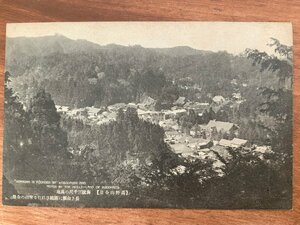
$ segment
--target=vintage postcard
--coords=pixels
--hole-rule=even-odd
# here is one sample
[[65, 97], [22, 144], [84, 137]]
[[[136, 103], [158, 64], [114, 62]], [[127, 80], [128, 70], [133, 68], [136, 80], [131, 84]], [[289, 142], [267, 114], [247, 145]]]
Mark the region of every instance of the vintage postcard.
[[292, 133], [292, 83], [293, 79], [292, 28], [291, 23], [183, 22], [80, 22], [76, 23], [7, 23], [6, 42], [3, 171], [3, 205], [16, 205], [74, 207], [184, 208], [213, 209], [292, 209], [292, 158], [293, 154]]

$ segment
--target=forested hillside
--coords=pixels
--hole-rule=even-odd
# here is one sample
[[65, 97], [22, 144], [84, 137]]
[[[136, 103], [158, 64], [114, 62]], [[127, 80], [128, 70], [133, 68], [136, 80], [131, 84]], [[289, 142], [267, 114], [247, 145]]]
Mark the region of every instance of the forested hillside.
[[[60, 35], [35, 38], [11, 38], [7, 40], [6, 70], [13, 74], [12, 81], [12, 87], [16, 89], [20, 98], [27, 105], [30, 98], [35, 95], [37, 90], [41, 87], [51, 94], [56, 104], [73, 107], [98, 106], [103, 106], [121, 102], [139, 102], [141, 98], [145, 94], [154, 98], [166, 96], [162, 101], [169, 101], [167, 92], [170, 88], [168, 81], [176, 80], [181, 86], [189, 85], [189, 80], [193, 84], [197, 84], [202, 91], [213, 96], [218, 94], [228, 98], [232, 93], [231, 79], [237, 79], [255, 86], [268, 85], [274, 88], [278, 87], [276, 72], [261, 71], [259, 66], [252, 66], [252, 60], [242, 56], [234, 56], [224, 52], [213, 53], [197, 50], [187, 47], [178, 47], [166, 49], [149, 49], [138, 46], [132, 46], [128, 47], [111, 44], [111, 45], [102, 46], [83, 40], [72, 40]], [[263, 81], [267, 79], [269, 84]]]

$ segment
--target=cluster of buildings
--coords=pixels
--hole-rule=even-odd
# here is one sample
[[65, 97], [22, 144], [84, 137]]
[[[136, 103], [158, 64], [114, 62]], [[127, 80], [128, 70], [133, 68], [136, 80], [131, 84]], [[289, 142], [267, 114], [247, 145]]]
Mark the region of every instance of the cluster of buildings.
[[[213, 96], [212, 103], [188, 102], [185, 97], [180, 97], [173, 103], [173, 107], [169, 110], [162, 110], [158, 111], [154, 109], [155, 100], [147, 96], [141, 103], [119, 103], [105, 107], [100, 108], [92, 107], [88, 107], [76, 109], [71, 109], [65, 106], [56, 106], [58, 111], [63, 114], [70, 117], [80, 119], [87, 123], [100, 125], [106, 123], [116, 120], [117, 114], [120, 109], [135, 108], [140, 119], [153, 123], [158, 124], [165, 130], [165, 142], [169, 144], [173, 152], [188, 161], [193, 161], [198, 159], [205, 160], [210, 160], [216, 173], [220, 176], [224, 175], [224, 170], [227, 164], [232, 160], [232, 156], [229, 150], [251, 150], [262, 159], [264, 154], [273, 151], [267, 146], [250, 146], [247, 140], [238, 138], [238, 125], [230, 122], [211, 120], [207, 123], [194, 125], [188, 132], [190, 133], [182, 132], [179, 121], [182, 116], [188, 115], [191, 111], [200, 118], [211, 109], [218, 110], [230, 101], [222, 96]], [[241, 101], [241, 97], [239, 93], [234, 93], [233, 98], [237, 101]], [[182, 173], [185, 169], [181, 165], [174, 173]]]
[[[255, 154], [259, 159], [263, 160], [266, 153], [272, 153], [270, 146], [260, 146], [252, 145], [246, 139], [237, 138], [239, 135], [238, 131], [239, 127], [238, 125], [230, 122], [211, 120], [206, 124], [195, 125], [191, 128], [189, 133], [182, 133], [174, 120], [172, 122], [168, 120], [160, 123], [163, 128], [165, 125], [170, 124], [165, 131], [166, 136], [165, 140], [170, 146], [173, 151], [185, 160], [192, 162], [196, 160], [209, 160], [212, 162], [212, 166], [217, 175], [221, 176], [225, 175], [225, 170], [227, 166], [233, 159], [232, 151], [238, 151], [244, 153], [250, 153]], [[203, 115], [203, 111], [208, 110], [209, 107], [220, 108], [229, 103], [229, 101], [221, 96], [215, 96], [212, 103], [208, 105], [207, 103], [186, 103], [182, 106], [188, 114], [189, 109], [193, 109], [195, 113], [199, 116]], [[175, 174], [181, 174], [185, 172], [186, 168], [182, 165], [181, 165], [171, 171]], [[233, 98], [240, 102], [241, 98], [240, 93], [234, 93]]]
[[170, 146], [173, 151], [181, 157], [188, 161], [192, 162], [198, 159], [203, 160], [211, 160], [214, 171], [220, 176], [224, 176], [224, 171], [223, 171], [226, 167], [226, 163], [229, 163], [232, 157], [228, 148], [235, 149], [242, 147], [247, 147], [248, 141], [243, 139], [235, 138], [231, 140], [222, 139], [218, 141], [213, 139], [196, 138], [186, 134], [173, 131], [166, 131], [166, 136], [165, 140]]
[[105, 108], [88, 107], [73, 109], [68, 108], [70, 107], [56, 105], [57, 111], [63, 115], [64, 115], [71, 118], [80, 120], [87, 124], [94, 124], [101, 125], [107, 123], [109, 123], [116, 120], [117, 114], [117, 110], [116, 112], [114, 108], [110, 110], [104, 109]]
[[[216, 175], [221, 177], [225, 175], [225, 171], [228, 165], [232, 162], [234, 157], [232, 153], [238, 151], [241, 153], [250, 153], [258, 157], [259, 159], [264, 160], [266, 154], [272, 153], [272, 150], [270, 146], [262, 146], [250, 145], [247, 140], [236, 138], [230, 139], [232, 140], [222, 139], [219, 141], [214, 141], [206, 139], [193, 138], [183, 135], [179, 135], [175, 137], [174, 134], [168, 134], [166, 140], [170, 145], [173, 151], [185, 160], [189, 162], [193, 162], [197, 160], [207, 161], [209, 160], [212, 164], [212, 168], [216, 174]], [[171, 172], [175, 174], [182, 174], [186, 171], [186, 166], [181, 165], [176, 168], [174, 168]]]

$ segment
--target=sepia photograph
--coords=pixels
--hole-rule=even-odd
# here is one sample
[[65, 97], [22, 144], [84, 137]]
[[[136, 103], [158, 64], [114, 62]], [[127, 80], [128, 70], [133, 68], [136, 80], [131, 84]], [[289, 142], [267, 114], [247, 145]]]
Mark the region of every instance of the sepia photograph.
[[279, 22], [74, 22], [53, 22], [49, 23], [8, 23], [6, 27], [5, 62], [4, 118], [2, 200], [4, 205], [67, 207], [220, 209], [292, 209], [293, 151], [293, 55], [292, 24]]

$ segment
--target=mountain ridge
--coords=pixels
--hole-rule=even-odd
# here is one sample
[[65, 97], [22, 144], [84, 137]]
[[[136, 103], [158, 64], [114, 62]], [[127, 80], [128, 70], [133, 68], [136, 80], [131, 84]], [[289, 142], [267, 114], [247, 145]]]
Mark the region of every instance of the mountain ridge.
[[22, 53], [27, 52], [31, 50], [30, 54], [36, 55], [31, 51], [37, 51], [38, 55], [45, 56], [42, 52], [58, 52], [67, 53], [75, 51], [103, 50], [128, 49], [137, 48], [141, 48], [145, 50], [150, 50], [162, 54], [170, 56], [185, 56], [202, 54], [209, 53], [213, 53], [210, 51], [206, 51], [193, 48], [189, 46], [178, 46], [162, 48], [158, 48], [146, 47], [139, 45], [135, 45], [129, 46], [112, 43], [104, 45], [99, 44], [85, 39], [77, 39], [75, 40], [59, 34], [49, 35], [37, 37], [7, 37], [6, 48], [8, 55], [12, 53], [11, 50], [14, 50], [14, 48], [18, 48], [18, 51]]

